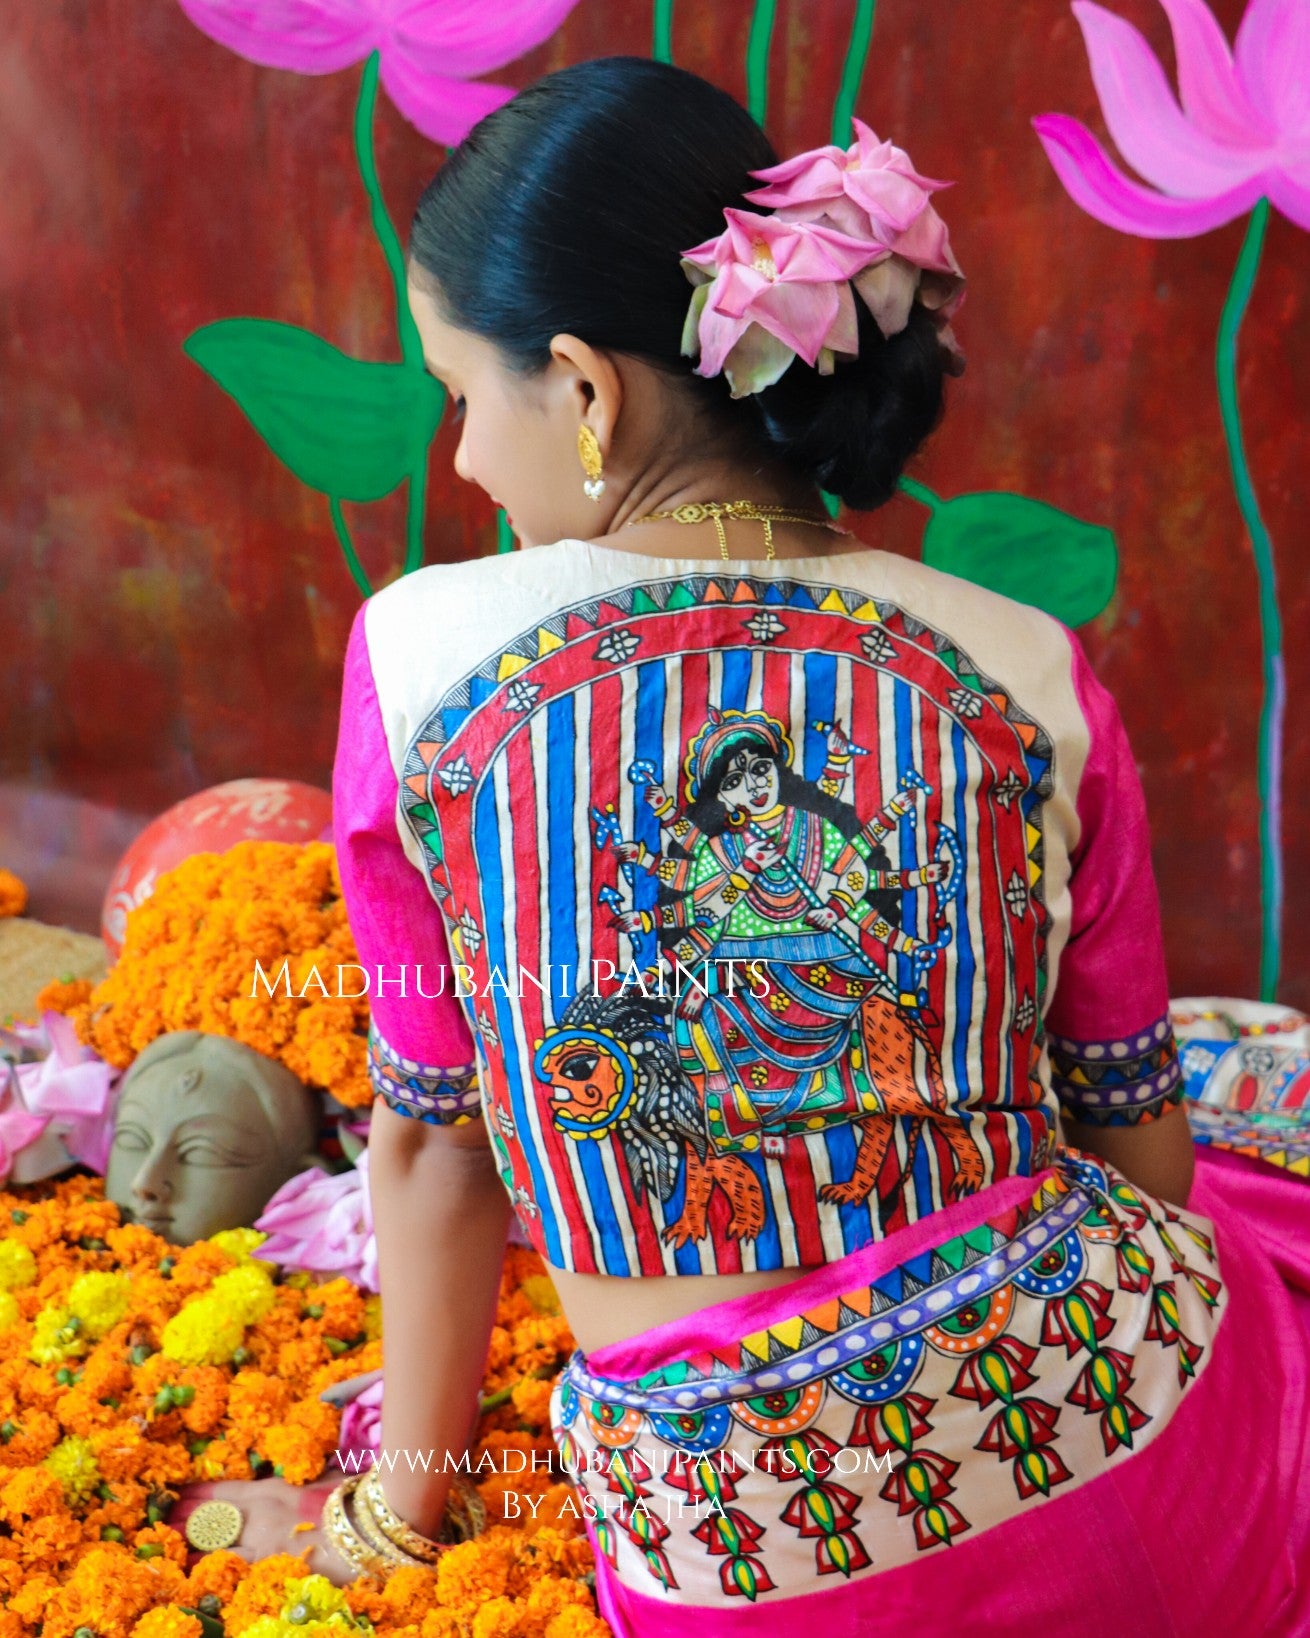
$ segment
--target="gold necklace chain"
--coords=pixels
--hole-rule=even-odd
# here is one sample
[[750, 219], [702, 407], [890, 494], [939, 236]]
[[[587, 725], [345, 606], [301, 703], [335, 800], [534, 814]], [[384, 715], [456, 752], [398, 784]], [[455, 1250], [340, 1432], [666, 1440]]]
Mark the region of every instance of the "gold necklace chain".
[[820, 525], [839, 533], [846, 532], [825, 513], [808, 512], [780, 506], [760, 505], [744, 500], [729, 502], [710, 501], [684, 504], [674, 508], [657, 510], [629, 520], [625, 526], [661, 520], [672, 520], [682, 524], [692, 524], [712, 520], [715, 526], [722, 559], [731, 560], [723, 521], [725, 517], [763, 522], [766, 548], [766, 560], [773, 560], [776, 556], [772, 531], [772, 522], [792, 522]]

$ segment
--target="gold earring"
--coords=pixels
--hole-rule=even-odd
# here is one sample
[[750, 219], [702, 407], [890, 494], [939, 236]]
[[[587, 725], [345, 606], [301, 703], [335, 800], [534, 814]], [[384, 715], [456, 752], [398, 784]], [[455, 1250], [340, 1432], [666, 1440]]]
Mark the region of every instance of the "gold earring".
[[585, 494], [593, 501], [599, 501], [606, 485], [602, 476], [602, 461], [598, 440], [590, 427], [582, 422], [578, 432], [578, 451], [580, 460], [586, 475], [583, 486]]

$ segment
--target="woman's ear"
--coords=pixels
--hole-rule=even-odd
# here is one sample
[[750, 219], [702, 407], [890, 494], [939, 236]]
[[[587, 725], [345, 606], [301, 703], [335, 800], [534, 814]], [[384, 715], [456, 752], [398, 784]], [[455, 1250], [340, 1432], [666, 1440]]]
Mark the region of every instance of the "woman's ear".
[[570, 413], [589, 426], [596, 436], [603, 456], [608, 455], [623, 402], [623, 378], [611, 355], [568, 333], [560, 333], [551, 338], [550, 351], [553, 364], [557, 366], [558, 386], [567, 398]]

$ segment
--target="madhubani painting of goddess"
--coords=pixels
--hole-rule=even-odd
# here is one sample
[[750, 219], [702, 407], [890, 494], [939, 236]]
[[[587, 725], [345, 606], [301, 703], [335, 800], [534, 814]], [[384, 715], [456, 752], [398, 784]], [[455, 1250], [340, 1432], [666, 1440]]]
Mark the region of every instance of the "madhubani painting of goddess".
[[[587, 1216], [602, 1247], [626, 1238], [638, 1271], [694, 1271], [706, 1256], [750, 1269], [839, 1255], [1042, 1157], [1051, 1138], [1055, 1102], [1038, 1075], [1038, 995], [1045, 981], [1040, 825], [1049, 758], [1048, 737], [941, 634], [841, 587], [701, 578], [627, 588], [511, 645], [460, 686], [412, 739], [409, 818], [428, 849], [454, 944], [477, 977], [466, 1006], [488, 1056], [482, 1078], [499, 1155], [521, 1210], [540, 1217], [546, 1245], [566, 1200]], [[805, 1218], [777, 1207], [800, 1190], [815, 1204]], [[782, 1234], [817, 1241], [783, 1248]], [[525, 1122], [533, 1143], [513, 1142]]]

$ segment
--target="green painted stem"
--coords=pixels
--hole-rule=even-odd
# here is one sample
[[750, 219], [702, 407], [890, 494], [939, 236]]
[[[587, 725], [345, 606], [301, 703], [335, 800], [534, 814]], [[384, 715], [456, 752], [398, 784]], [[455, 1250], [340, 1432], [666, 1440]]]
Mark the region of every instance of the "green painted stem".
[[934, 512], [944, 504], [941, 498], [926, 485], [908, 476], [901, 476], [898, 487], [907, 495]]
[[403, 250], [386, 208], [380, 185], [375, 157], [374, 126], [379, 77], [380, 54], [375, 50], [365, 61], [354, 121], [354, 139], [357, 162], [369, 201], [372, 226], [383, 253], [395, 292], [398, 331], [403, 362], [419, 369], [423, 368], [422, 344], [408, 304]]
[[1260, 990], [1262, 1001], [1274, 1001], [1280, 976], [1283, 885], [1281, 835], [1282, 723], [1282, 627], [1271, 538], [1260, 513], [1244, 446], [1237, 392], [1237, 339], [1256, 278], [1270, 211], [1269, 200], [1261, 199], [1252, 212], [1221, 315], [1216, 352], [1216, 369], [1221, 415], [1236, 498], [1249, 535], [1257, 575], [1263, 687], [1259, 730], [1257, 779], [1260, 808], [1261, 876], [1261, 935]]
[[[403, 363], [416, 370], [424, 370], [423, 346], [409, 306], [403, 249], [383, 197], [377, 169], [375, 149], [375, 115], [378, 92], [380, 55], [376, 50], [365, 61], [354, 121], [354, 144], [359, 169], [369, 202], [371, 223], [392, 281], [396, 307], [396, 320]], [[407, 503], [406, 548], [402, 574], [408, 574], [422, 565], [429, 449], [425, 446], [410, 471]]]
[[769, 61], [776, 10], [776, 0], [755, 0], [748, 39], [746, 63], [748, 110], [757, 123], [764, 125], [767, 106]]
[[673, 62], [672, 51], [672, 22], [673, 0], [654, 0], [652, 56], [654, 60], [670, 64]]
[[372, 588], [359, 560], [344, 517], [340, 499], [331, 495], [329, 499], [332, 522], [352, 576], [364, 597], [368, 599], [372, 594]]
[[831, 140], [835, 145], [847, 146], [852, 138], [852, 118], [868, 54], [875, 20], [876, 0], [857, 0], [850, 38], [833, 115]]

